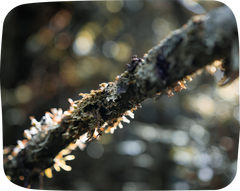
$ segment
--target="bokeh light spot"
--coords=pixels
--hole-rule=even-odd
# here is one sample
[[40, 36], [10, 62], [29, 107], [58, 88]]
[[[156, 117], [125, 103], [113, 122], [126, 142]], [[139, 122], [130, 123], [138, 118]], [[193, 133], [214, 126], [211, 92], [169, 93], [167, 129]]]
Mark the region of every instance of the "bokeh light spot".
[[172, 135], [172, 143], [178, 146], [183, 146], [187, 144], [189, 140], [189, 136], [183, 131], [175, 131]]
[[161, 18], [157, 18], [153, 20], [152, 25], [152, 29], [155, 34], [161, 36], [162, 38], [167, 35], [170, 31], [169, 24], [165, 19]]
[[145, 151], [146, 147], [146, 146], [144, 142], [139, 140], [135, 141], [130, 140], [128, 141], [124, 141], [120, 143], [119, 144], [117, 148], [118, 153], [123, 155], [128, 154], [126, 155], [136, 156]]
[[120, 11], [122, 9], [123, 5], [123, 1], [119, 0], [120, 1], [107, 1], [106, 4], [107, 8], [109, 12], [116, 13]]
[[66, 27], [69, 23], [71, 19], [71, 13], [67, 10], [60, 10], [57, 14], [52, 17], [49, 23], [50, 28], [54, 31], [57, 32], [61, 30]]
[[[125, 62], [129, 60], [130, 60], [132, 54], [132, 50], [129, 44], [124, 42], [118, 42], [119, 49], [118, 53], [115, 58], [117, 60], [121, 62]], [[117, 51], [116, 49], [115, 51]]]
[[132, 1], [125, 1], [127, 8], [131, 11], [138, 11], [142, 9], [143, 5], [143, 1], [141, 0], [134, 0]]
[[74, 53], [80, 56], [84, 56], [89, 54], [93, 46], [93, 42], [88, 39], [88, 38], [80, 36], [81, 37], [79, 37], [74, 41], [73, 45], [73, 49]]
[[71, 45], [71, 39], [69, 35], [69, 34], [62, 32], [64, 33], [60, 33], [55, 39], [55, 46], [59, 49], [63, 50], [67, 48]]
[[197, 99], [196, 105], [199, 110], [202, 114], [209, 115], [213, 114], [215, 108], [214, 107], [214, 102], [209, 96], [205, 95], [200, 95]]
[[101, 157], [103, 155], [104, 151], [104, 147], [102, 146], [103, 145], [97, 142], [91, 142], [88, 146], [87, 148], [87, 152], [89, 156], [96, 159]]
[[8, 103], [9, 99], [9, 91], [6, 89], [2, 87], [1, 90], [1, 96], [2, 106]]
[[133, 160], [133, 161], [136, 166], [140, 166], [141, 167], [146, 168], [150, 167], [153, 163], [153, 158], [148, 154], [143, 154], [136, 156]]
[[204, 167], [206, 168], [201, 168], [197, 173], [198, 178], [202, 181], [205, 182], [207, 182], [211, 180], [213, 176], [214, 173], [213, 172], [212, 168], [208, 167]]
[[119, 52], [119, 47], [117, 43], [113, 41], [108, 41], [104, 43], [102, 49], [104, 55], [109, 58], [113, 58], [117, 56]]
[[19, 108], [10, 108], [12, 109], [8, 109], [5, 114], [5, 116], [7, 120], [7, 122], [11, 125], [19, 125], [23, 124], [26, 119], [26, 115], [25, 111]]
[[220, 144], [225, 150], [230, 151], [233, 149], [234, 144], [233, 140], [229, 137], [225, 137], [227, 136], [223, 137], [222, 137], [220, 141]]
[[19, 85], [15, 91], [15, 95], [18, 101], [18, 102], [23, 103], [29, 102], [32, 98], [32, 93], [31, 89], [27, 86], [25, 85], [21, 85], [20, 87]]
[[189, 190], [189, 184], [187, 182], [179, 181], [175, 183], [174, 182], [174, 186], [175, 190]]

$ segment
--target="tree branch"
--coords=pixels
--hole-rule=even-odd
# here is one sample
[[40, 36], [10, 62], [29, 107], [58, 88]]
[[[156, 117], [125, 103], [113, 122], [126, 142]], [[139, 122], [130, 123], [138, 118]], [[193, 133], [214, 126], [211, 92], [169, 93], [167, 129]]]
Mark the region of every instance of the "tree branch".
[[103, 131], [112, 133], [117, 126], [122, 127], [121, 121], [129, 122], [125, 115], [133, 116], [132, 111], [136, 109], [144, 99], [155, 97], [158, 94], [166, 92], [171, 97], [174, 91], [178, 92], [186, 88], [184, 84], [186, 79], [190, 79], [200, 71], [205, 66], [210, 64], [216, 60], [225, 60], [223, 65], [228, 76], [232, 71], [238, 70], [238, 37], [236, 23], [235, 19], [230, 9], [226, 7], [222, 7], [214, 10], [204, 16], [196, 16], [181, 28], [172, 32], [169, 36], [146, 53], [143, 58], [132, 57], [131, 63], [127, 65], [127, 70], [116, 78], [116, 82], [102, 83], [97, 91], [92, 90], [90, 94], [80, 94], [83, 98], [74, 102], [70, 100], [70, 109], [62, 113], [61, 109], [57, 110], [53, 109], [51, 114], [47, 112], [40, 122], [31, 117], [32, 126], [29, 130], [25, 130], [24, 135], [29, 140], [18, 141], [18, 146], [14, 147], [8, 147], [4, 149], [4, 167], [6, 175], [14, 182], [18, 184], [19, 177], [24, 178], [23, 184], [26, 188], [30, 184], [31, 177], [37, 175], [54, 164], [57, 171], [57, 165], [70, 171], [70, 167], [59, 162], [67, 160], [62, 157], [65, 153], [69, 153], [78, 146], [82, 148], [84, 146], [81, 141], [87, 136], [88, 142], [100, 136]]

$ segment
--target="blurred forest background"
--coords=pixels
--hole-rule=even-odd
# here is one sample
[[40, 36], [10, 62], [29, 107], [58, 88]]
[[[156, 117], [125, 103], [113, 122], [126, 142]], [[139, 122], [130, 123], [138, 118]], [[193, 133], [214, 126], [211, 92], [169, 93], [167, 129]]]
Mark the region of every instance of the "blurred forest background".
[[[130, 61], [132, 54], [140, 57], [168, 35], [170, 31], [180, 28], [184, 24], [193, 16], [223, 5], [215, 1], [184, 1], [138, 0], [134, 1], [62, 2], [28, 4], [19, 6], [10, 11], [5, 20], [3, 30], [1, 60], [1, 89], [3, 129], [3, 146], [16, 145], [18, 140], [23, 140], [23, 130], [30, 127], [29, 116], [35, 116], [38, 121], [51, 108], [61, 108], [67, 111], [69, 104], [67, 98], [79, 99], [78, 93], [88, 93], [93, 89], [98, 89], [98, 85], [103, 82], [115, 81], [115, 77], [123, 72]], [[100, 140], [92, 141], [84, 151], [77, 150], [73, 152], [75, 159], [66, 163], [73, 167], [71, 172], [62, 171], [58, 172], [54, 171], [51, 180], [44, 176], [43, 189], [114, 190], [147, 190], [170, 189], [174, 190], [187, 189], [219, 189], [228, 185], [234, 178], [236, 173], [239, 135], [239, 78], [228, 86], [220, 87], [216, 83], [218, 72], [213, 76], [204, 73], [188, 84], [188, 89], [176, 94], [172, 97], [162, 96], [159, 100], [149, 99], [142, 103], [142, 109], [135, 110], [135, 119], [131, 120], [130, 124], [124, 124], [124, 128], [116, 130], [114, 134], [103, 134]], [[39, 189], [39, 179], [32, 183], [32, 188]]]

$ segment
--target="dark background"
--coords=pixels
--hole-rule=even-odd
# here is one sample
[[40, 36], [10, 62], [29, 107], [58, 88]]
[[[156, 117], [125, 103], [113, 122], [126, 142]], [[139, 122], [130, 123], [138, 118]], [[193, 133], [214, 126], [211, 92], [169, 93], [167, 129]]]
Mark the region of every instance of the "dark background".
[[[23, 139], [23, 131], [30, 127], [29, 116], [35, 116], [38, 121], [51, 108], [57, 108], [68, 109], [68, 98], [79, 99], [78, 94], [88, 92], [93, 89], [98, 89], [98, 84], [103, 82], [114, 81], [116, 76], [123, 72], [130, 61], [132, 54], [140, 57], [172, 31], [179, 28], [193, 16], [223, 5], [217, 1], [198, 2], [192, 7], [188, 4], [183, 4], [178, 1], [149, 1], [87, 2], [75, 2], [41, 3], [21, 5], [11, 10], [5, 19], [3, 29], [1, 60], [1, 91], [4, 146], [16, 145], [18, 140]], [[224, 87], [219, 87], [216, 82], [217, 76], [204, 73], [188, 83], [188, 89], [169, 97], [163, 95], [159, 100], [149, 99], [142, 103], [143, 108], [135, 111], [135, 117], [130, 124], [124, 124], [124, 129], [117, 129], [114, 134], [103, 134], [101, 140], [90, 143], [84, 151], [77, 150], [73, 152], [75, 159], [66, 163], [73, 167], [71, 172], [62, 171], [58, 172], [54, 171], [52, 180], [44, 176], [43, 189], [107, 190], [196, 189], [219, 189], [228, 185], [233, 179], [236, 173], [239, 132], [239, 78], [229, 85]], [[39, 188], [39, 180], [32, 183], [32, 188]]]

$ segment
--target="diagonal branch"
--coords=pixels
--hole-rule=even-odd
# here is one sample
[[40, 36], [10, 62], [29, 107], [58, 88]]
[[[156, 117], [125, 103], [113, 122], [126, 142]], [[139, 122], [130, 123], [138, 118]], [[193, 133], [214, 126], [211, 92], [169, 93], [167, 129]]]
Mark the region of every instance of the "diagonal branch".
[[[70, 100], [71, 105], [69, 110], [62, 113], [62, 109], [56, 110], [52, 109], [52, 113], [47, 112], [40, 122], [31, 117], [33, 127], [29, 130], [25, 130], [25, 135], [28, 140], [20, 141], [17, 147], [8, 147], [4, 149], [4, 166], [6, 175], [16, 184], [20, 176], [24, 178], [24, 186], [28, 186], [32, 177], [37, 175], [57, 162], [60, 151], [72, 150], [77, 146], [83, 146], [79, 140], [87, 136], [88, 142], [100, 136], [103, 131], [109, 132], [113, 132], [117, 125], [121, 128], [121, 121], [127, 122], [129, 121], [124, 115], [133, 116], [132, 111], [136, 109], [140, 104], [144, 100], [165, 92], [171, 97], [174, 91], [178, 92], [186, 88], [184, 84], [186, 79], [190, 79], [195, 75], [204, 67], [212, 63], [216, 60], [225, 60], [223, 65], [226, 70], [227, 75], [234, 70], [238, 70], [238, 37], [236, 23], [235, 19], [230, 9], [226, 7], [222, 7], [214, 10], [204, 16], [196, 16], [181, 28], [172, 32], [169, 36], [146, 53], [143, 58], [132, 57], [131, 63], [127, 64], [127, 70], [116, 78], [116, 82], [102, 83], [97, 91], [92, 90], [90, 94], [80, 94], [83, 98], [74, 102]], [[60, 165], [63, 168], [69, 170], [68, 166]]]

